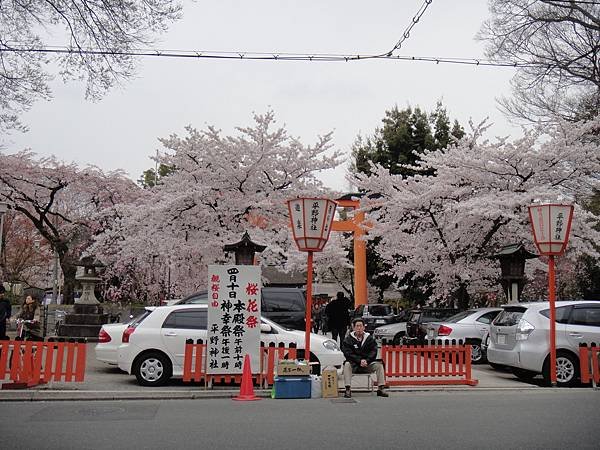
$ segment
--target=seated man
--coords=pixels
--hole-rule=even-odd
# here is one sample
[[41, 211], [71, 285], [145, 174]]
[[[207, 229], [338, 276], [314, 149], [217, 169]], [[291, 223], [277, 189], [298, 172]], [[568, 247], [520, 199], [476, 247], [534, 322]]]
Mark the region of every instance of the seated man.
[[353, 331], [346, 336], [342, 344], [342, 351], [346, 359], [343, 368], [343, 373], [345, 388], [344, 398], [351, 398], [351, 380], [354, 373], [376, 373], [378, 386], [377, 395], [383, 397], [389, 396], [384, 390], [385, 386], [384, 371], [383, 363], [376, 361], [377, 351], [377, 345], [374, 339], [369, 333], [365, 332], [365, 325], [363, 319], [357, 318], [352, 321]]

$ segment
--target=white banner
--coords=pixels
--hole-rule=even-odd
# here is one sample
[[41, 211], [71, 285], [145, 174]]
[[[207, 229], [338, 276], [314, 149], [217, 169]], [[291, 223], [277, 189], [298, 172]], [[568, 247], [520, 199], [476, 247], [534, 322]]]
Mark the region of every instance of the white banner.
[[239, 265], [208, 265], [208, 290], [209, 294], [207, 374], [241, 374], [245, 355], [249, 354], [253, 373], [258, 373], [260, 369], [261, 272], [259, 266]]

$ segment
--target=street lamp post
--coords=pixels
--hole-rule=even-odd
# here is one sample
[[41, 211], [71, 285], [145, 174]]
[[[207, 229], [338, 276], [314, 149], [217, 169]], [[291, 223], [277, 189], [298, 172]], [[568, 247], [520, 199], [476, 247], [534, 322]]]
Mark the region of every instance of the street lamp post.
[[310, 354], [310, 340], [312, 313], [312, 288], [313, 266], [313, 253], [322, 251], [329, 237], [337, 203], [331, 200], [323, 198], [300, 198], [287, 201], [290, 217], [292, 230], [294, 239], [300, 251], [308, 252], [307, 259], [306, 308], [305, 317], [305, 360], [309, 362]]
[[555, 256], [561, 255], [565, 251], [568, 241], [571, 225], [574, 205], [553, 204], [529, 205], [529, 214], [533, 229], [534, 240], [540, 254], [548, 256], [549, 260], [548, 280], [549, 286], [550, 321], [550, 377], [552, 386], [556, 386], [556, 328], [555, 319], [556, 315], [555, 308]]

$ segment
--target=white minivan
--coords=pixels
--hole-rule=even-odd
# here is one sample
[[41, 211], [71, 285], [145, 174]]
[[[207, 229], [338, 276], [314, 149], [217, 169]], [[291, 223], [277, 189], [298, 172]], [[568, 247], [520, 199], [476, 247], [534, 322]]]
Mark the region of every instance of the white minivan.
[[[505, 304], [503, 310], [490, 325], [487, 359], [491, 364], [509, 366], [515, 375], [522, 379], [530, 379], [541, 373], [546, 383], [550, 384], [549, 354], [550, 350], [549, 341], [550, 317], [549, 302]], [[556, 306], [556, 315], [557, 385], [562, 386], [572, 386], [578, 382], [579, 374], [579, 344], [600, 343], [600, 301], [557, 301]]]

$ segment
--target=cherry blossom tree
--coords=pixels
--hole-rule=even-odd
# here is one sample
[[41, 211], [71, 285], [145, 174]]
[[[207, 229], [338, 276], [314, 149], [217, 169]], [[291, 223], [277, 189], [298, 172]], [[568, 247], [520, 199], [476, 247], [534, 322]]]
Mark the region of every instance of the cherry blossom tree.
[[189, 293], [206, 285], [206, 269], [208, 264], [226, 262], [222, 245], [240, 240], [244, 231], [249, 231], [252, 240], [269, 246], [261, 256], [263, 264], [276, 264], [293, 268], [295, 264], [305, 263], [304, 256], [297, 251], [290, 238], [286, 200], [299, 195], [315, 196], [326, 192], [316, 176], [317, 172], [335, 167], [340, 163], [339, 154], [332, 149], [331, 132], [319, 137], [314, 145], [304, 145], [296, 138], [289, 136], [284, 127], [276, 127], [273, 112], [254, 116], [254, 126], [236, 128], [236, 135], [226, 136], [212, 126], [200, 131], [188, 126], [186, 136], [173, 135], [160, 140], [165, 149], [158, 162], [175, 169], [155, 186], [146, 190], [138, 205], [118, 205], [116, 214], [123, 218], [113, 223], [111, 229], [98, 238], [95, 247], [122, 291], [131, 296], [140, 285], [151, 298], [157, 299], [166, 293]]
[[48, 276], [52, 258], [51, 249], [49, 245], [36, 230], [31, 222], [21, 214], [11, 211], [3, 217], [4, 221], [2, 259], [0, 263], [3, 273], [0, 278], [11, 284], [20, 283], [25, 283], [29, 286], [40, 287], [48, 286]]
[[[512, 142], [507, 139], [483, 140], [482, 135], [488, 127], [483, 123], [472, 127], [472, 133], [448, 149], [425, 152], [413, 169], [434, 176], [415, 175], [404, 179], [379, 166], [372, 166], [371, 175], [356, 174], [349, 179], [366, 193], [364, 206], [378, 223], [370, 233], [371, 238], [381, 237], [377, 249], [399, 279], [411, 272], [429, 279], [434, 289], [434, 296], [439, 299], [458, 300], [462, 307], [467, 306], [469, 295], [486, 290], [495, 290], [499, 271], [497, 262], [489, 258], [500, 246], [520, 241], [525, 243], [533, 250], [531, 229], [526, 207], [535, 202], [558, 201], [574, 203], [575, 213], [568, 254], [573, 257], [583, 254], [599, 256], [593, 244], [600, 241], [600, 233], [594, 227], [600, 217], [582, 206], [599, 186], [600, 163], [595, 137], [600, 131], [600, 119], [591, 121], [573, 124], [561, 123], [551, 128], [539, 126]], [[528, 264], [531, 270], [544, 268], [539, 261]]]
[[43, 238], [58, 255], [64, 278], [64, 294], [65, 302], [72, 302], [75, 283], [76, 265], [83, 253], [91, 243], [92, 237], [111, 225], [118, 210], [111, 207], [125, 201], [131, 202], [142, 190], [120, 172], [105, 173], [94, 167], [80, 168], [75, 164], [62, 162], [53, 157], [37, 158], [32, 151], [23, 151], [15, 154], [0, 154], [0, 200], [8, 203], [10, 209], [26, 218]]

